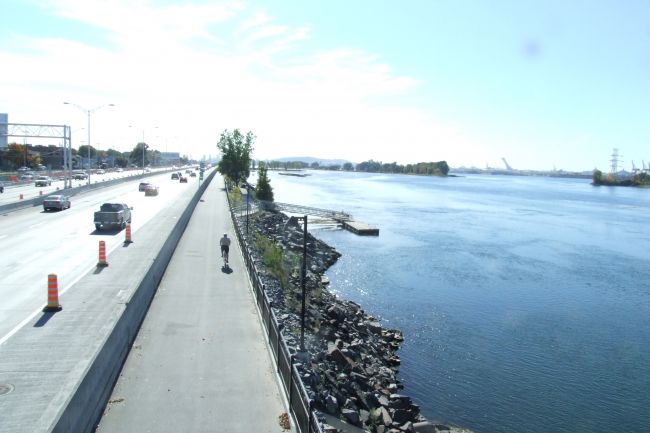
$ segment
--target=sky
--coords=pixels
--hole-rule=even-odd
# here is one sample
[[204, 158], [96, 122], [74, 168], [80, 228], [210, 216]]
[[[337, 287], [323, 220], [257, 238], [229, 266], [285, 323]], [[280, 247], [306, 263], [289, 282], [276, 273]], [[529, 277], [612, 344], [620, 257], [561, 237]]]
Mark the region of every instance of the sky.
[[0, 10], [0, 113], [8, 113], [10, 123], [71, 125], [74, 149], [88, 141], [88, 115], [90, 111], [90, 145], [100, 149], [130, 150], [142, 139], [153, 148], [198, 158], [218, 155], [216, 145], [223, 130], [252, 131], [255, 137], [254, 159], [309, 156], [319, 158], [406, 163], [446, 160], [451, 167], [504, 167], [502, 157], [516, 169], [583, 171], [597, 168], [608, 171], [613, 148], [618, 148], [623, 169], [650, 164], [650, 2], [643, 0], [543, 0], [408, 0], [236, 1], [124, 0], [2, 0]]

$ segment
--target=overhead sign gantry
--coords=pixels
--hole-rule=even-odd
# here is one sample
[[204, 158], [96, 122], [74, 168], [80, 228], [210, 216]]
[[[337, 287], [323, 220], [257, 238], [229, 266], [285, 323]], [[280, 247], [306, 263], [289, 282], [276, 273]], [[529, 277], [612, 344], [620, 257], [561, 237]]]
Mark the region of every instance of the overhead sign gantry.
[[22, 124], [16, 123], [4, 123], [0, 122], [0, 143], [5, 143], [8, 137], [25, 138], [42, 138], [59, 139], [63, 140], [63, 144], [64, 154], [63, 163], [65, 175], [64, 188], [72, 188], [72, 178], [71, 174], [72, 168], [71, 135], [71, 128], [67, 125]]

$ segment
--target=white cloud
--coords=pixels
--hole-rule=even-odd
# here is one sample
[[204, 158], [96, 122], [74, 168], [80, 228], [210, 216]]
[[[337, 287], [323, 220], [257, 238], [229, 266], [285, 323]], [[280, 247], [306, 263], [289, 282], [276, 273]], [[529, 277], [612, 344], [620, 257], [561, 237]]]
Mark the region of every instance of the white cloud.
[[[441, 159], [448, 152], [450, 160], [468, 151], [471, 140], [454, 127], [437, 122], [423, 110], [398, 104], [400, 96], [415, 91], [420, 83], [417, 79], [400, 75], [373, 54], [345, 47], [305, 54], [311, 29], [305, 26], [296, 28], [274, 23], [272, 18], [236, 2], [205, 6], [197, 5], [158, 7], [147, 1], [63, 0], [49, 3], [56, 13], [106, 30], [109, 43], [105, 46], [92, 46], [81, 40], [17, 38], [26, 49], [23, 53], [0, 53], [0, 63], [7, 66], [0, 88], [0, 103], [10, 114], [10, 121], [29, 123], [66, 123], [78, 128], [85, 126], [86, 119], [82, 112], [61, 104], [65, 100], [90, 108], [109, 102], [116, 105], [93, 114], [93, 145], [129, 149], [141, 138], [141, 130], [155, 148], [179, 151], [196, 157], [216, 153], [216, 142], [222, 129], [252, 130], [257, 135], [256, 156], [262, 158], [304, 155], [345, 158], [356, 161], [371, 158], [387, 161], [410, 162]], [[303, 44], [301, 51], [291, 51], [295, 43]]]

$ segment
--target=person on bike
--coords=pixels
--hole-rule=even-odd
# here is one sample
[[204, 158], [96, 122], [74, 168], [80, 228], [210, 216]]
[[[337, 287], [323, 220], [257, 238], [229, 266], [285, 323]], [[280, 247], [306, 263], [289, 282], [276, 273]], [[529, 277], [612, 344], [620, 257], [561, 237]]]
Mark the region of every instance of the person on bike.
[[223, 236], [220, 240], [221, 252], [222, 257], [227, 257], [229, 252], [229, 248], [231, 241], [230, 237], [229, 239], [226, 233], [225, 232]]

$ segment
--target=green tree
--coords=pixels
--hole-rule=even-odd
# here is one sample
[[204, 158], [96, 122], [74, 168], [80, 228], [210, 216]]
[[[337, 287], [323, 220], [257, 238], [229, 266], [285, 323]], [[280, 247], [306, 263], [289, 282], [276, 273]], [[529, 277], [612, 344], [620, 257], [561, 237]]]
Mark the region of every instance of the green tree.
[[236, 128], [232, 133], [226, 130], [222, 133], [217, 146], [222, 155], [217, 167], [218, 171], [223, 175], [231, 179], [234, 183], [238, 185], [243, 181], [247, 179], [250, 174], [251, 157], [255, 136], [249, 131], [245, 136]]
[[97, 150], [92, 146], [84, 145], [80, 145], [82, 146], [79, 146], [78, 154], [83, 157], [87, 158], [89, 154], [89, 147], [90, 149], [90, 157], [93, 158], [96, 156]]
[[602, 171], [598, 170], [599, 169], [594, 169], [592, 176], [592, 183], [595, 185], [599, 185], [603, 183], [602, 175]]
[[343, 164], [343, 170], [346, 171], [353, 171], [354, 169], [354, 165], [352, 163], [348, 162], [347, 162]]
[[15, 167], [23, 166], [24, 165], [26, 166], [28, 162], [27, 155], [27, 151], [26, 146], [21, 145], [17, 143], [10, 143], [7, 147], [4, 158], [8, 161]]
[[[147, 153], [148, 145], [143, 142], [139, 142], [130, 153], [129, 158], [130, 161], [137, 166], [142, 167], [146, 166], [148, 163]], [[144, 148], [144, 159], [143, 156], [143, 146]]]
[[264, 164], [260, 163], [258, 171], [258, 178], [255, 190], [255, 195], [257, 199], [267, 201], [274, 201], [273, 191], [268, 178], [267, 173], [267, 169]]

